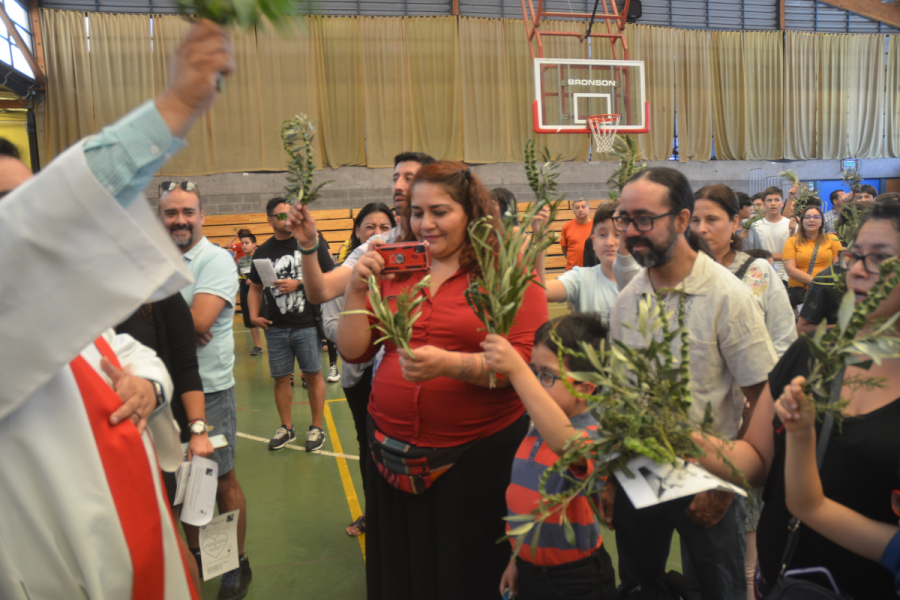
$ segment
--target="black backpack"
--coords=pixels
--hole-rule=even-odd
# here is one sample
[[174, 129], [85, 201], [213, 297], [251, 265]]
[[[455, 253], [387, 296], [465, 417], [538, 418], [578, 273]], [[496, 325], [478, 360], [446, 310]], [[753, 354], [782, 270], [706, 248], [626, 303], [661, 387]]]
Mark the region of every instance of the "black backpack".
[[625, 600], [693, 600], [692, 589], [688, 581], [682, 574], [675, 571], [671, 571], [666, 574], [656, 575], [651, 582], [642, 585], [630, 593], [619, 596]]

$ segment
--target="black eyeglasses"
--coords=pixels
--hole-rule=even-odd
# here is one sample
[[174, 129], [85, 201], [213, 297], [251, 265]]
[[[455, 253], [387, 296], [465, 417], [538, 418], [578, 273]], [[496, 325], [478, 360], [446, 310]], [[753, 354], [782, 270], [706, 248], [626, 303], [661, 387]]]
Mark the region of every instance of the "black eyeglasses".
[[642, 232], [651, 231], [654, 227], [656, 220], [661, 218], [678, 214], [681, 209], [677, 209], [663, 214], [654, 216], [646, 215], [642, 215], [634, 217], [624, 216], [614, 216], [612, 219], [616, 227], [620, 231], [625, 231], [633, 223], [637, 231]]
[[197, 188], [197, 183], [190, 181], [165, 181], [160, 184], [160, 194], [169, 193], [180, 187], [183, 190], [187, 192], [194, 192]]
[[533, 364], [529, 364], [529, 367], [535, 375], [542, 386], [549, 389], [553, 387], [558, 380], [562, 380], [563, 378], [546, 369], [538, 369]]
[[887, 260], [894, 257], [893, 255], [881, 253], [873, 253], [865, 255], [859, 255], [854, 252], [849, 250], [838, 252], [839, 263], [840, 267], [845, 270], [849, 270], [857, 261], [862, 260], [864, 268], [867, 272], [876, 275], [880, 274], [879, 266]]

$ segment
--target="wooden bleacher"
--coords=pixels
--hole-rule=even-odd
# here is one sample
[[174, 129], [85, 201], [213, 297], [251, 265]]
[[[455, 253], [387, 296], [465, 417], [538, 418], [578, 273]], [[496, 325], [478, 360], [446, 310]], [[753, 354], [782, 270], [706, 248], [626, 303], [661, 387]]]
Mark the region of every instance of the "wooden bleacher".
[[[262, 244], [272, 236], [271, 228], [267, 221], [265, 213], [246, 213], [240, 214], [207, 215], [202, 233], [212, 242], [227, 248], [238, 230], [246, 228], [256, 235], [258, 244]], [[354, 220], [360, 209], [312, 210], [318, 229], [329, 243], [333, 254], [336, 256], [342, 244], [350, 238]], [[564, 272], [566, 261], [559, 244], [549, 246], [546, 262], [546, 271], [548, 279], [556, 278]], [[551, 225], [552, 230], [560, 231], [565, 223], [575, 217], [571, 207], [571, 200], [564, 202], [564, 209], [559, 211], [555, 220]], [[589, 200], [592, 211], [606, 200]], [[520, 213], [526, 211], [529, 203], [522, 202], [517, 205]]]

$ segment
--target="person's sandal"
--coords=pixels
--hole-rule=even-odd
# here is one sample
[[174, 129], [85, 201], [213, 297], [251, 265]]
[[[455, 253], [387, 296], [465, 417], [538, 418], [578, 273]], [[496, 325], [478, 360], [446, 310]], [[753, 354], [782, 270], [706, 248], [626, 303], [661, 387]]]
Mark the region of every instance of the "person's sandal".
[[[366, 517], [364, 513], [352, 523], [348, 526], [346, 531], [347, 535], [353, 537], [357, 537], [365, 533], [366, 529]], [[351, 533], [351, 529], [355, 528], [358, 533]]]

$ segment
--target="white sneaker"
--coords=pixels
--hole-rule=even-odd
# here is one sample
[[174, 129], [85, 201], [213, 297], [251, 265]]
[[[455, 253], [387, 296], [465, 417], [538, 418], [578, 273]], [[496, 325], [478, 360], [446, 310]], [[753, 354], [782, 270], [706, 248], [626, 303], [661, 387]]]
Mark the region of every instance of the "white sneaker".
[[340, 374], [337, 369], [336, 365], [331, 365], [329, 369], [328, 374], [327, 381], [330, 383], [338, 382], [340, 379]]

